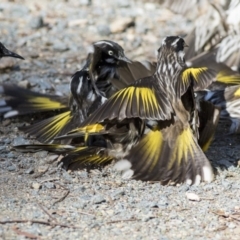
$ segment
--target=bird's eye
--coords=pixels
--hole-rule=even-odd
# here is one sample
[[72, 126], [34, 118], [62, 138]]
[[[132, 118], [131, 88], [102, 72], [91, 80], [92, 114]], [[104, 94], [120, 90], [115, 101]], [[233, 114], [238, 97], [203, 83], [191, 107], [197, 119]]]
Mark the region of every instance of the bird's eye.
[[110, 55], [113, 55], [113, 51], [109, 50], [111, 51], [108, 51], [109, 56]]

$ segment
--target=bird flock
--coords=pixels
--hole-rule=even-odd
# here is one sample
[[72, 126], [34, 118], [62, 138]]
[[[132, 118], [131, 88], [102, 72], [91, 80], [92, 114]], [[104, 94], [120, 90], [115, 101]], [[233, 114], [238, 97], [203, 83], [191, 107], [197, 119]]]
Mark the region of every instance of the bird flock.
[[[214, 179], [214, 171], [204, 152], [208, 149], [212, 142], [219, 119], [226, 119], [231, 121], [230, 133], [240, 133], [240, 48], [239, 21], [233, 21], [233, 16], [240, 7], [240, 2], [232, 0], [219, 4], [215, 1], [208, 1], [204, 4], [195, 1], [200, 13], [202, 8], [209, 7], [206, 15], [200, 17], [192, 31], [184, 38], [177, 36], [166, 36], [159, 47], [156, 62], [131, 60], [125, 55], [124, 50], [118, 43], [108, 40], [95, 41], [89, 49], [84, 66], [71, 77], [69, 97], [38, 93], [12, 84], [0, 84], [0, 113], [3, 118], [7, 118], [35, 113], [49, 112], [52, 116], [30, 125], [18, 129], [35, 137], [39, 144], [32, 144], [13, 146], [16, 151], [30, 152], [45, 150], [63, 155], [62, 162], [64, 168], [74, 170], [90, 167], [101, 167], [113, 161], [115, 170], [120, 171], [124, 179], [136, 179], [144, 181], [157, 181], [165, 185], [169, 184], [174, 185], [181, 183], [198, 184], [203, 181], [210, 182]], [[173, 3], [169, 1], [165, 3], [171, 10], [183, 14], [192, 7], [184, 1], [178, 0]], [[0, 57], [24, 58], [8, 50], [4, 45], [0, 42]], [[211, 19], [211, 24], [205, 24]]]

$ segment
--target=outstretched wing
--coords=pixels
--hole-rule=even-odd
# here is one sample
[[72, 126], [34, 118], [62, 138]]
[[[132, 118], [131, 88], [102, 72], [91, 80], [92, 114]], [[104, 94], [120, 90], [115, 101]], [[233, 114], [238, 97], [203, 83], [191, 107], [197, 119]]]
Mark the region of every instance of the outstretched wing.
[[110, 120], [115, 119], [122, 120], [126, 118], [138, 118], [152, 120], [166, 120], [171, 119], [172, 115], [174, 111], [171, 104], [168, 100], [166, 90], [161, 88], [157, 83], [157, 79], [153, 76], [137, 80], [135, 83], [121, 90], [116, 93], [111, 97], [97, 110], [85, 121], [80, 126], [102, 122], [105, 120]]

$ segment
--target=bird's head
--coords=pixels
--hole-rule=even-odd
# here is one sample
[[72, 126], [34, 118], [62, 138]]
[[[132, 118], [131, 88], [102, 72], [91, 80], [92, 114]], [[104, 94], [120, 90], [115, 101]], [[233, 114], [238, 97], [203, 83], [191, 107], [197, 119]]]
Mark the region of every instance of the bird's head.
[[177, 61], [178, 61], [180, 65], [185, 65], [185, 61], [184, 56], [185, 55], [184, 48], [189, 46], [185, 43], [184, 39], [178, 36], [167, 36], [162, 40], [162, 44], [158, 51], [160, 55], [161, 54], [168, 55], [175, 54], [173, 55], [177, 56]]
[[94, 46], [94, 51], [97, 53], [101, 53], [101, 60], [111, 64], [116, 64], [120, 62], [124, 62], [131, 63], [131, 61], [125, 56], [123, 48], [120, 45], [115, 42], [107, 40], [103, 40], [101, 41], [96, 42], [92, 45]]

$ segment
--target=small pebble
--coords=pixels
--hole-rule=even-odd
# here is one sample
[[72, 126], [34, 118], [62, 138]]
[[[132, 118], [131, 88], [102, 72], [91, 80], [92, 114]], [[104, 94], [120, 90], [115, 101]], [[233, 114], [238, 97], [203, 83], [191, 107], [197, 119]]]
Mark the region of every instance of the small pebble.
[[29, 168], [24, 172], [27, 174], [33, 174], [34, 173], [34, 169], [33, 168]]
[[92, 202], [94, 204], [98, 204], [102, 203], [106, 201], [104, 197], [100, 195], [95, 195], [94, 197], [93, 195]]
[[125, 18], [119, 18], [113, 21], [110, 25], [110, 29], [112, 33], [119, 33], [124, 31], [129, 27], [133, 25], [134, 25], [134, 21], [133, 18], [127, 17]]
[[192, 201], [196, 201], [199, 202], [200, 201], [200, 197], [196, 194], [194, 193], [186, 192], [186, 196], [188, 200]]
[[17, 145], [21, 145], [29, 143], [28, 142], [28, 141], [22, 137], [19, 136], [19, 137], [14, 138], [13, 142], [13, 146]]
[[36, 182], [32, 183], [32, 188], [37, 190], [43, 187], [42, 186], [42, 185]]
[[52, 182], [46, 182], [43, 184], [46, 188], [51, 189], [55, 189], [56, 187], [54, 183]]
[[48, 170], [49, 166], [47, 165], [43, 165], [45, 166], [39, 166], [37, 169], [38, 172], [40, 173], [44, 173]]
[[12, 166], [7, 167], [7, 170], [13, 172], [11, 171], [16, 171], [17, 169], [15, 165], [10, 165]]
[[31, 18], [30, 22], [29, 24], [32, 29], [38, 29], [44, 26], [44, 24], [42, 16], [39, 16]]
[[228, 228], [232, 229], [236, 228], [236, 224], [235, 224], [232, 222], [231, 221], [228, 225]]

